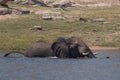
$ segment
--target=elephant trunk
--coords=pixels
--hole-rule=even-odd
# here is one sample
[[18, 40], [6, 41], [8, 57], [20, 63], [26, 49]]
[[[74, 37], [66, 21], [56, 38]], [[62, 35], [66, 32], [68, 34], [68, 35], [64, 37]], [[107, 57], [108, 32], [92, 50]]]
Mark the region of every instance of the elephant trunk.
[[88, 54], [86, 56], [89, 58], [96, 58], [96, 57], [91, 50], [85, 54]]

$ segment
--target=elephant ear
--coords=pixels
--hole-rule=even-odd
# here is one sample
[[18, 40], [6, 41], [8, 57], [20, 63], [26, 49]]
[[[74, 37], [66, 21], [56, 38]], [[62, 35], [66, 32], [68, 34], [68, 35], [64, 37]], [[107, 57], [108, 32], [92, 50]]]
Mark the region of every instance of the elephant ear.
[[57, 43], [58, 42], [54, 42], [53, 44], [52, 42], [51, 49], [54, 50]]
[[51, 47], [53, 50], [54, 48], [54, 47], [62, 43], [65, 43], [66, 44], [67, 37], [60, 37], [56, 39], [53, 43]]
[[59, 44], [64, 43], [66, 44], [66, 41], [67, 37], [60, 37], [58, 38], [53, 42], [51, 46], [52, 50], [55, 50], [53, 49], [59, 45]]
[[55, 40], [51, 46], [51, 47], [53, 51], [54, 55], [60, 58], [63, 58], [67, 56], [68, 50], [66, 44], [66, 39], [63, 37], [59, 37], [59, 38]]

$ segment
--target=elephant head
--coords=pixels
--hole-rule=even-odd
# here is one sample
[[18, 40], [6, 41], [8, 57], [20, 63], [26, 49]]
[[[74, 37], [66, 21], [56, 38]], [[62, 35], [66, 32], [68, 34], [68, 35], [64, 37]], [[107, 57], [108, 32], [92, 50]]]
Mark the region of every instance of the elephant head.
[[84, 41], [78, 38], [73, 36], [74, 37], [69, 38], [68, 41], [69, 46], [70, 54], [75, 54], [75, 53], [79, 54], [79, 57], [85, 57], [85, 56], [89, 58], [95, 58], [95, 56], [90, 49], [85, 43]]
[[53, 43], [51, 47], [53, 51], [54, 55], [60, 58], [78, 58], [82, 57], [82, 58], [86, 57], [91, 58], [95, 58], [95, 56], [90, 49], [85, 43], [85, 42], [80, 39], [76, 37], [69, 37], [71, 38], [64, 37], [60, 37], [56, 39]]

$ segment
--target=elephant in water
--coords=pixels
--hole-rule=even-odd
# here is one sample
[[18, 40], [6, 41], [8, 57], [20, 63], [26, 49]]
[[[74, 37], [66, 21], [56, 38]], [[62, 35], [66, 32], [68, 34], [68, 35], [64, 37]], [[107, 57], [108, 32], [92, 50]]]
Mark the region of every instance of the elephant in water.
[[71, 38], [65, 37], [59, 37], [59, 38], [55, 40], [51, 47], [53, 51], [53, 52], [55, 55], [56, 56], [60, 58], [81, 58], [82, 56], [82, 58], [86, 57], [91, 58], [95, 58], [95, 56], [90, 49], [85, 43], [85, 42], [80, 39], [76, 37], [69, 37]]
[[27, 57], [50, 57], [54, 56], [54, 55], [51, 48], [51, 44], [47, 42], [43, 41], [37, 41], [37, 42], [31, 45], [26, 51], [26, 53], [24, 53], [17, 51], [12, 51], [4, 55], [4, 57], [8, 56], [9, 54], [16, 53], [22, 54]]
[[18, 53], [22, 54], [27, 57], [53, 57], [55, 56], [59, 58], [79, 58], [83, 57], [82, 58], [86, 57], [91, 58], [95, 58], [95, 56], [90, 49], [85, 43], [85, 42], [80, 39], [76, 37], [69, 37], [71, 38], [65, 37], [60, 37], [58, 38], [51, 44], [47, 42], [43, 41], [38, 41], [30, 46], [26, 51], [26, 53], [24, 53], [17, 51], [12, 51], [4, 55], [4, 57], [8, 56], [10, 54], [14, 53]]

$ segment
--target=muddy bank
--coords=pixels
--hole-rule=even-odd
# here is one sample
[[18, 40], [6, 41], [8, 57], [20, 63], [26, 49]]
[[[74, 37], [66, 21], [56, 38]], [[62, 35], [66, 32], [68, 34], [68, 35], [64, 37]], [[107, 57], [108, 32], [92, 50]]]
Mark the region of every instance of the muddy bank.
[[120, 48], [118, 47], [102, 47], [98, 46], [94, 46], [89, 48], [92, 50], [120, 50]]

